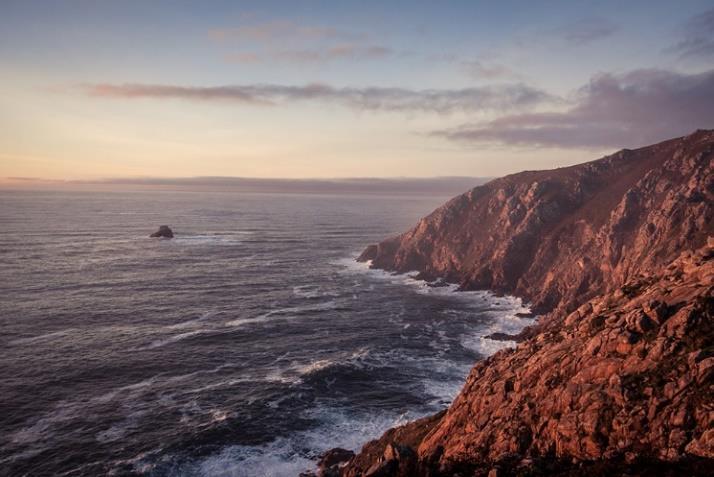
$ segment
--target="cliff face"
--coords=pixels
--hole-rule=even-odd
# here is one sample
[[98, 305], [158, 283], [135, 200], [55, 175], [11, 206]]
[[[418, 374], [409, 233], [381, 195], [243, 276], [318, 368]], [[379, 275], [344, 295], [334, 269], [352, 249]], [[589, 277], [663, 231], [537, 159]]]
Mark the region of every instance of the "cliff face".
[[373, 260], [373, 266], [398, 271], [419, 270], [426, 278], [443, 276], [468, 288], [486, 288], [515, 294], [532, 301], [540, 311], [547, 311], [537, 331], [514, 350], [505, 350], [475, 365], [463, 390], [446, 413], [391, 431], [369, 444], [340, 471], [344, 476], [451, 475], [591, 475], [641, 471], [652, 465], [656, 472], [706, 474], [714, 460], [714, 241], [707, 238], [714, 235], [714, 131], [699, 131], [689, 136], [633, 151], [624, 151], [591, 163], [552, 171], [524, 172], [492, 181], [456, 198], [426, 217], [413, 230], [367, 249], [361, 258]]
[[416, 227], [406, 233], [367, 248], [359, 259], [372, 261], [373, 267], [400, 272], [419, 271], [426, 278], [444, 277], [469, 289], [487, 289], [514, 294], [526, 298], [541, 312], [563, 307], [570, 310], [589, 298], [622, 285], [629, 279], [671, 260], [682, 250], [701, 246], [712, 231], [714, 131], [698, 131], [692, 135], [636, 150], [625, 150], [593, 162], [550, 171], [528, 171], [497, 179], [453, 199], [419, 222]]
[[567, 316], [562, 325], [526, 342], [515, 350], [500, 353], [474, 367], [462, 392], [447, 413], [418, 446], [419, 457], [426, 462], [438, 462], [439, 469], [448, 471], [478, 467], [485, 463], [495, 464], [513, 457], [549, 456], [586, 461], [608, 460], [617, 458], [674, 461], [690, 455], [714, 459], [714, 244], [693, 254], [688, 253], [672, 263], [662, 274], [640, 276], [620, 289], [589, 301]]

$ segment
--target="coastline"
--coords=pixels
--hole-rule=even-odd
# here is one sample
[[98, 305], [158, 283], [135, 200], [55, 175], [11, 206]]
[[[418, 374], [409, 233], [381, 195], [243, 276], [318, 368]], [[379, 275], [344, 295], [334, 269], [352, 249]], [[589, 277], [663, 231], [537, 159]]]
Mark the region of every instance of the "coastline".
[[518, 338], [520, 343], [475, 364], [463, 389], [442, 418], [431, 417], [391, 430], [367, 445], [355, 457], [319, 470], [320, 475], [361, 476], [423, 476], [541, 474], [588, 475], [589, 469], [609, 469], [615, 472], [642, 471], [650, 468], [677, 469], [677, 463], [700, 476], [714, 460], [714, 434], [710, 433], [711, 417], [706, 411], [708, 386], [714, 376], [714, 359], [708, 351], [714, 343], [712, 297], [714, 290], [711, 183], [714, 131], [701, 131], [637, 150], [625, 150], [590, 163], [548, 171], [530, 171], [494, 180], [453, 199], [418, 222], [413, 229], [366, 248], [359, 259], [388, 272], [417, 271], [417, 278], [435, 280], [438, 276], [457, 283], [460, 290], [489, 289], [534, 301], [533, 310], [543, 315], [536, 325], [515, 333], [491, 335], [501, 339]]

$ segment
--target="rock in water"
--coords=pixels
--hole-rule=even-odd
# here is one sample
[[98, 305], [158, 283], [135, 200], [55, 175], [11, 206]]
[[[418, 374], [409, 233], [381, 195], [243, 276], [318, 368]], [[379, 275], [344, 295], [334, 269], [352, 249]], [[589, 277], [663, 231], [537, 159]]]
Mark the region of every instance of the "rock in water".
[[158, 230], [150, 235], [150, 237], [155, 238], [173, 238], [174, 236], [173, 232], [172, 231], [169, 226], [165, 225], [161, 225]]
[[318, 463], [318, 477], [339, 477], [341, 472], [341, 468], [355, 456], [354, 452], [340, 448], [334, 448], [329, 450], [322, 455]]

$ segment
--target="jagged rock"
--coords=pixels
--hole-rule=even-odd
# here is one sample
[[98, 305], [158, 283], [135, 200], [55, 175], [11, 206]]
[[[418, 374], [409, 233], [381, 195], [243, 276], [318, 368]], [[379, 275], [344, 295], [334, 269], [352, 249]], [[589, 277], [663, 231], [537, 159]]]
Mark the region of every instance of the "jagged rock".
[[364, 476], [373, 466], [398, 475], [399, 467], [376, 464], [401, 461], [384, 457], [395, 453], [387, 447], [397, 443], [417, 450], [413, 476], [501, 475], [709, 475], [714, 459], [714, 239], [714, 132], [701, 130], [689, 136], [633, 151], [624, 151], [594, 162], [553, 171], [526, 172], [496, 180], [451, 200], [408, 232], [367, 249], [361, 258], [372, 260], [374, 266], [396, 271], [418, 270], [421, 275], [461, 283], [463, 289], [488, 288], [530, 299], [543, 314], [516, 349], [504, 350], [475, 365], [458, 397], [445, 414], [390, 430], [381, 438], [366, 445], [341, 472], [346, 477]]
[[366, 443], [360, 452], [342, 469], [342, 475], [346, 477], [366, 477], [370, 472], [374, 475], [382, 475], [406, 477], [417, 475], [417, 455], [415, 449], [425, 436], [441, 418], [445, 411], [414, 421], [406, 425], [389, 430], [379, 439]]
[[[714, 190], [712, 171], [714, 167], [714, 131], [698, 131], [692, 135], [636, 150], [625, 150], [593, 162], [548, 171], [528, 171], [493, 180], [451, 200], [418, 223], [412, 230], [367, 248], [359, 259], [372, 261], [373, 267], [400, 272], [419, 271], [422, 277], [445, 278], [467, 289], [487, 289], [524, 297], [539, 312], [558, 310], [569, 312], [596, 295], [625, 285], [639, 274], [671, 261], [683, 250], [700, 248], [712, 233]], [[685, 198], [695, 192], [702, 197], [701, 201], [689, 202]]]
[[169, 226], [165, 225], [161, 225], [158, 230], [150, 235], [151, 238], [173, 238], [174, 236], [173, 232], [172, 231]]
[[318, 477], [338, 477], [340, 474], [340, 468], [344, 466], [348, 461], [354, 457], [355, 453], [352, 451], [341, 448], [334, 448], [329, 450], [323, 454], [318, 462]]

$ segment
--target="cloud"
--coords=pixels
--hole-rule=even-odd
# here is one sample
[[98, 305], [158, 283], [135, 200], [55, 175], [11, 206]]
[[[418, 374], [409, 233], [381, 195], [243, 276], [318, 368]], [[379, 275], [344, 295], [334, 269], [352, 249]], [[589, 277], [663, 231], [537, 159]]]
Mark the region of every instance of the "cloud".
[[209, 35], [212, 39], [221, 41], [228, 40], [248, 40], [259, 43], [270, 43], [287, 40], [324, 40], [353, 41], [365, 39], [365, 34], [337, 29], [332, 27], [310, 26], [300, 25], [294, 22], [285, 20], [276, 20], [252, 25], [246, 25], [234, 28], [217, 28], [209, 30]]
[[271, 105], [271, 101], [262, 98], [252, 92], [241, 87], [229, 86], [205, 88], [187, 87], [167, 85], [135, 84], [124, 84], [120, 85], [108, 84], [89, 84], [81, 87], [87, 95], [98, 97], [136, 99], [134, 98], [154, 98], [158, 99], [177, 98], [197, 100], [215, 100], [228, 99], [232, 101], [241, 103]]
[[610, 20], [600, 17], [590, 17], [581, 19], [561, 28], [557, 31], [569, 43], [579, 46], [585, 45], [612, 35], [618, 31], [619, 27]]
[[557, 101], [554, 97], [540, 90], [521, 84], [489, 86], [458, 89], [436, 89], [416, 90], [401, 88], [373, 87], [357, 88], [340, 88], [324, 84], [315, 83], [302, 86], [290, 86], [267, 84], [237, 85], [206, 87], [142, 84], [97, 84], [81, 85], [79, 90], [92, 97], [135, 99], [141, 98], [164, 99], [177, 99], [261, 105], [282, 105], [293, 102], [308, 101], [331, 103], [358, 110], [401, 112], [430, 112], [443, 113], [525, 109], [541, 104]]
[[714, 56], [714, 8], [691, 17], [684, 27], [684, 38], [670, 49], [684, 57], [709, 57]]
[[579, 91], [574, 106], [564, 112], [544, 112], [506, 115], [490, 121], [432, 132], [434, 136], [444, 137], [451, 140], [472, 143], [498, 143], [512, 145], [575, 148], [594, 148], [627, 147], [648, 144], [671, 137], [685, 134], [699, 128], [711, 128], [714, 124], [714, 70], [699, 74], [687, 75], [665, 70], [638, 70], [622, 75], [605, 74], [594, 77], [589, 84]]
[[383, 58], [393, 55], [394, 51], [391, 48], [377, 45], [363, 46], [352, 44], [342, 44], [322, 49], [312, 49], [278, 50], [262, 54], [258, 53], [241, 53], [226, 56], [229, 61], [240, 63], [253, 63], [269, 61], [286, 61], [300, 63], [324, 63], [337, 60], [362, 60]]
[[[395, 53], [390, 47], [367, 43], [368, 36], [364, 33], [339, 29], [333, 27], [311, 26], [304, 26], [291, 21], [278, 20], [233, 28], [213, 29], [209, 31], [209, 36], [215, 40], [224, 42], [230, 40], [249, 44], [252, 50], [226, 55], [226, 60], [237, 63], [250, 63], [283, 61], [299, 63], [324, 63], [337, 60], [361, 60], [387, 57]], [[290, 49], [284, 46], [290, 44]]]
[[492, 79], [507, 77], [513, 77], [517, 76], [513, 70], [505, 66], [497, 64], [487, 64], [478, 60], [470, 60], [468, 61], [462, 61], [460, 64], [462, 69], [470, 76], [475, 78]]
[[264, 61], [264, 57], [256, 53], [245, 52], [241, 53], [238, 53], [225, 56], [227, 60], [234, 63], [256, 63]]

